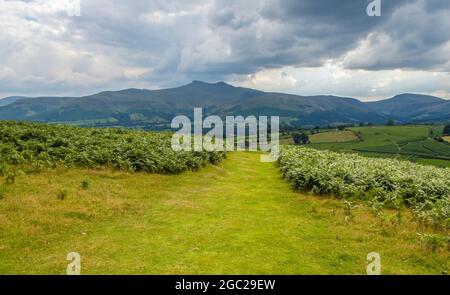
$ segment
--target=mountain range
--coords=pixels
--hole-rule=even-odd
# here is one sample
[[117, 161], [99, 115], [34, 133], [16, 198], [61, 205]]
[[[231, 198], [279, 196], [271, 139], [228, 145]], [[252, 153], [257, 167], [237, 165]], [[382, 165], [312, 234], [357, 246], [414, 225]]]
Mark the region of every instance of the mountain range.
[[140, 127], [154, 129], [169, 124], [174, 116], [182, 114], [192, 117], [194, 107], [203, 107], [205, 115], [215, 114], [223, 117], [229, 115], [279, 115], [284, 124], [311, 125], [346, 124], [351, 123], [368, 122], [376, 124], [384, 123], [389, 117], [401, 123], [441, 122], [450, 120], [450, 101], [433, 96], [413, 94], [400, 94], [389, 99], [373, 102], [363, 102], [353, 98], [326, 95], [312, 96], [302, 96], [282, 93], [268, 92], [242, 87], [235, 87], [224, 82], [212, 83], [194, 81], [181, 87], [157, 90], [135, 89], [101, 92], [93, 95], [77, 97], [8, 97], [0, 100], [0, 120], [18, 120], [67, 123], [89, 126], [113, 126]]

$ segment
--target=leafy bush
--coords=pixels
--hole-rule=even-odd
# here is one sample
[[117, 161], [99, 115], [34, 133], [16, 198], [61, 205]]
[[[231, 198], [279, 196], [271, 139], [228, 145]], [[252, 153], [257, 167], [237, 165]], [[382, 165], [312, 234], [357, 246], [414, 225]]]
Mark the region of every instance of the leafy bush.
[[450, 169], [427, 166], [391, 159], [368, 158], [354, 154], [344, 154], [333, 152], [316, 150], [302, 147], [288, 146], [282, 148], [278, 164], [284, 177], [293, 183], [295, 188], [323, 195], [333, 195], [348, 200], [361, 200], [366, 202], [375, 209], [381, 205], [386, 208], [399, 208], [404, 205], [412, 208], [417, 218], [424, 222], [428, 222], [437, 226], [450, 227]]
[[109, 128], [105, 129], [81, 128], [72, 126], [35, 123], [0, 121], [0, 172], [7, 171], [9, 166], [21, 166], [32, 172], [39, 171], [45, 168], [53, 168], [57, 165], [87, 167], [94, 168], [104, 166], [133, 171], [141, 171], [151, 173], [179, 173], [186, 170], [195, 170], [208, 163], [216, 163], [222, 160], [226, 155], [222, 152], [176, 152], [171, 149], [171, 134]]

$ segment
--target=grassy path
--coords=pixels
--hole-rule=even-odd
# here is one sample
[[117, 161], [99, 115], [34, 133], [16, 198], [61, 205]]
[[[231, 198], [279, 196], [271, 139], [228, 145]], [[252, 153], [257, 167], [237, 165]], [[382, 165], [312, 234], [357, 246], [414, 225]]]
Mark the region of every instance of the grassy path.
[[[362, 208], [358, 209], [353, 220], [347, 223], [344, 219], [341, 202], [331, 199], [323, 199], [294, 192], [281, 178], [274, 164], [259, 162], [259, 155], [252, 153], [232, 153], [222, 164], [205, 168], [200, 171], [174, 176], [135, 174], [120, 172], [80, 170], [58, 171], [20, 177], [15, 184], [4, 188], [4, 197], [0, 202], [0, 273], [65, 273], [67, 253], [74, 251], [81, 254], [82, 273], [89, 274], [101, 273], [228, 274], [306, 274], [317, 273], [324, 274], [365, 273], [367, 253], [374, 251], [381, 253], [383, 273], [437, 273], [448, 270], [448, 250], [429, 251], [417, 241], [417, 233], [421, 230], [406, 222], [400, 226], [383, 225]], [[63, 201], [55, 197], [63, 189], [67, 191], [67, 199]], [[89, 189], [83, 190], [79, 184], [85, 179], [89, 181]]]

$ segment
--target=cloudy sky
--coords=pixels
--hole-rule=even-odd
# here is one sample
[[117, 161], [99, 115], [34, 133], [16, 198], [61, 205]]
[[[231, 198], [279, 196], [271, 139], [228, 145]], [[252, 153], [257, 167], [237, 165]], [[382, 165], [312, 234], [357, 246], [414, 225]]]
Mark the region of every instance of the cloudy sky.
[[80, 16], [76, 16], [76, 0], [0, 0], [0, 96], [17, 95], [77, 95], [90, 94], [103, 90], [114, 90], [132, 87], [153, 89], [177, 86], [196, 80], [211, 82], [224, 81], [238, 85], [270, 91], [278, 91], [305, 95], [330, 94], [355, 97], [364, 100], [378, 99], [405, 92], [427, 93], [450, 99], [450, 0], [381, 0], [381, 17], [368, 17], [366, 7], [373, 0], [189, 0], [151, 0], [81, 0]]

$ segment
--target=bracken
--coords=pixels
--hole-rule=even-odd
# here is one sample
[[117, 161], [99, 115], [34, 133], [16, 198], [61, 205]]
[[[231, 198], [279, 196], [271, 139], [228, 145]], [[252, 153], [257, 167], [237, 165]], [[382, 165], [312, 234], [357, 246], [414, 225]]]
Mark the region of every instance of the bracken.
[[327, 151], [322, 151], [301, 147], [287, 146], [282, 148], [278, 164], [284, 177], [292, 183], [295, 188], [321, 195], [332, 195], [340, 198], [365, 201], [370, 204], [380, 204], [388, 208], [398, 208], [404, 205], [412, 208], [415, 215], [420, 222], [430, 222], [437, 226], [449, 228], [450, 224], [450, 169], [422, 165], [400, 160], [390, 159], [369, 158], [354, 154], [346, 154]]
[[52, 168], [59, 164], [70, 167], [75, 166], [95, 168], [105, 166], [133, 171], [142, 171], [150, 173], [164, 173], [173, 174], [188, 170], [195, 170], [208, 163], [217, 163], [225, 157], [225, 152], [176, 152], [171, 149], [171, 134], [109, 128], [105, 129], [83, 128], [64, 125], [53, 125], [38, 123], [32, 123], [5, 121], [0, 121], [0, 173], [4, 174], [19, 167], [25, 171], [35, 172], [47, 168]]

